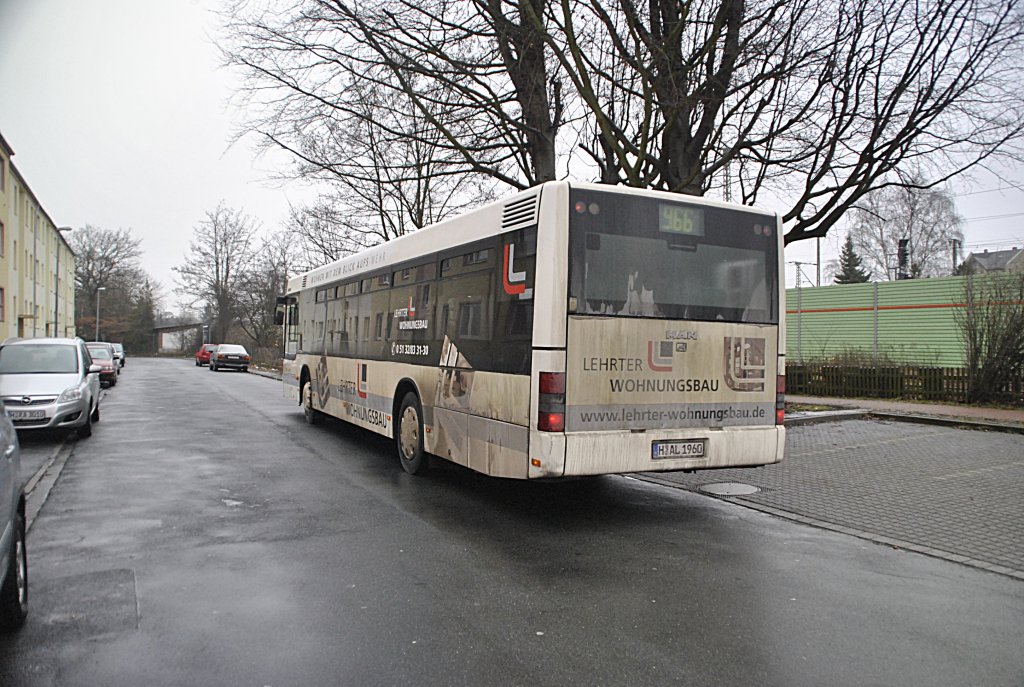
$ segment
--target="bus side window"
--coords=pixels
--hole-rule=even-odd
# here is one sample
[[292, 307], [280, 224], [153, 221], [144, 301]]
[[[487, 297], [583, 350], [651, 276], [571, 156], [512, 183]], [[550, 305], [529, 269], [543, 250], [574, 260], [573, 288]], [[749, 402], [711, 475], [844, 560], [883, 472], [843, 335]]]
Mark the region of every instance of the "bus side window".
[[494, 305], [494, 338], [499, 344], [494, 347], [493, 370], [502, 372], [523, 373], [529, 372], [532, 354], [533, 319], [534, 303], [533, 292], [536, 268], [536, 239], [537, 231], [535, 227], [509, 233], [501, 237], [502, 245], [508, 247], [508, 254], [512, 259], [511, 265], [501, 263], [499, 271], [508, 270], [524, 281], [519, 281], [520, 289], [510, 289], [505, 286], [508, 274], [499, 274], [497, 294]]
[[492, 238], [461, 247], [456, 253], [443, 256], [439, 263], [441, 274], [433, 293], [426, 292], [423, 298], [435, 300], [438, 322], [438, 326], [434, 333], [434, 340], [440, 343], [446, 337], [453, 343], [470, 366], [476, 369], [490, 370], [495, 356], [492, 338], [497, 335], [494, 326], [495, 299], [496, 277], [502, 264], [501, 244]]

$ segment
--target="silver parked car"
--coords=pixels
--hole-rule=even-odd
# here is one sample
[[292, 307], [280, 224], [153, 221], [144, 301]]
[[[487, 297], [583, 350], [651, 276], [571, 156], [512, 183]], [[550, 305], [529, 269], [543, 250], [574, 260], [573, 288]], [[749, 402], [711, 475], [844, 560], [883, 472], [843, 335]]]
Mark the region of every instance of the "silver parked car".
[[92, 423], [100, 420], [100, 366], [93, 363], [84, 341], [80, 339], [56, 338], [6, 340], [0, 347], [0, 396], [7, 414], [17, 429], [77, 429], [79, 437], [92, 436]]
[[126, 362], [126, 353], [124, 348], [121, 343], [112, 343], [115, 352], [115, 356], [118, 361], [120, 369], [124, 367]]
[[15, 429], [6, 415], [0, 414], [0, 503], [0, 630], [12, 631], [21, 627], [26, 619], [28, 608], [28, 574], [26, 544], [26, 501], [21, 473], [19, 445]]

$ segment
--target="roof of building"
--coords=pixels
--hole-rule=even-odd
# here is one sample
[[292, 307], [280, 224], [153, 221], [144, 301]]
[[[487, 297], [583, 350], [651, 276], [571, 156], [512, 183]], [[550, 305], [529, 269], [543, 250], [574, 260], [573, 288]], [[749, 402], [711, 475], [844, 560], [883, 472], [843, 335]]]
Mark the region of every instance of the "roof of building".
[[1021, 252], [1021, 249], [1015, 247], [1011, 249], [990, 252], [986, 250], [981, 253], [972, 253], [966, 258], [965, 262], [973, 261], [976, 265], [986, 272], [993, 271], [1003, 271], [1007, 269], [1007, 263]]

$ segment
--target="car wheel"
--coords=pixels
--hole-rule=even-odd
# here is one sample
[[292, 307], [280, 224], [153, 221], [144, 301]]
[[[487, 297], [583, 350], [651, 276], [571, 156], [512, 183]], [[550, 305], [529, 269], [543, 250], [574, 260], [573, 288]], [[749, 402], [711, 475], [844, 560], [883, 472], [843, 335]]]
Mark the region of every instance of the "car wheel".
[[94, 423], [100, 421], [100, 406], [98, 402], [97, 402], [96, 406], [93, 411], [91, 415], [91, 419]]
[[408, 473], [414, 475], [422, 474], [428, 468], [428, 459], [423, 450], [423, 432], [421, 407], [417, 395], [413, 392], [408, 392], [402, 400], [395, 430], [395, 438], [399, 456], [403, 469]]
[[216, 371], [216, 366], [212, 362], [208, 364], [208, 367], [209, 371], [213, 372]]
[[201, 364], [199, 360], [197, 360], [199, 359], [195, 360], [195, 366], [197, 366], [201, 367]]
[[93, 420], [93, 415], [96, 411], [88, 411], [87, 409], [86, 422], [77, 430], [79, 438], [87, 438], [92, 436], [93, 430], [92, 426]]
[[28, 613], [28, 572], [26, 538], [24, 517], [19, 513], [12, 539], [8, 568], [3, 586], [0, 590], [0, 630], [13, 631], [19, 629], [24, 623]]
[[116, 386], [117, 382], [118, 381], [116, 377], [110, 383], [110, 385], [111, 387]]
[[248, 367], [242, 367], [241, 370], [241, 372], [246, 373], [248, 372]]

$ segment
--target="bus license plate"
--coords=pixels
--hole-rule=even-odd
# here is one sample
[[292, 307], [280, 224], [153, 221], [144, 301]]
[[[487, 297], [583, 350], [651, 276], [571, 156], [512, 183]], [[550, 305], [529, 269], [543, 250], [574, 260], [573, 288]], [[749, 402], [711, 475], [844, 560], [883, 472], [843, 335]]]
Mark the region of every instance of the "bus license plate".
[[705, 456], [706, 439], [690, 439], [688, 440], [674, 440], [656, 441], [652, 442], [652, 458], [656, 460], [661, 459], [688, 458], [700, 458]]
[[9, 410], [8, 413], [9, 417], [13, 420], [34, 420], [45, 419], [46, 415], [44, 410]]

